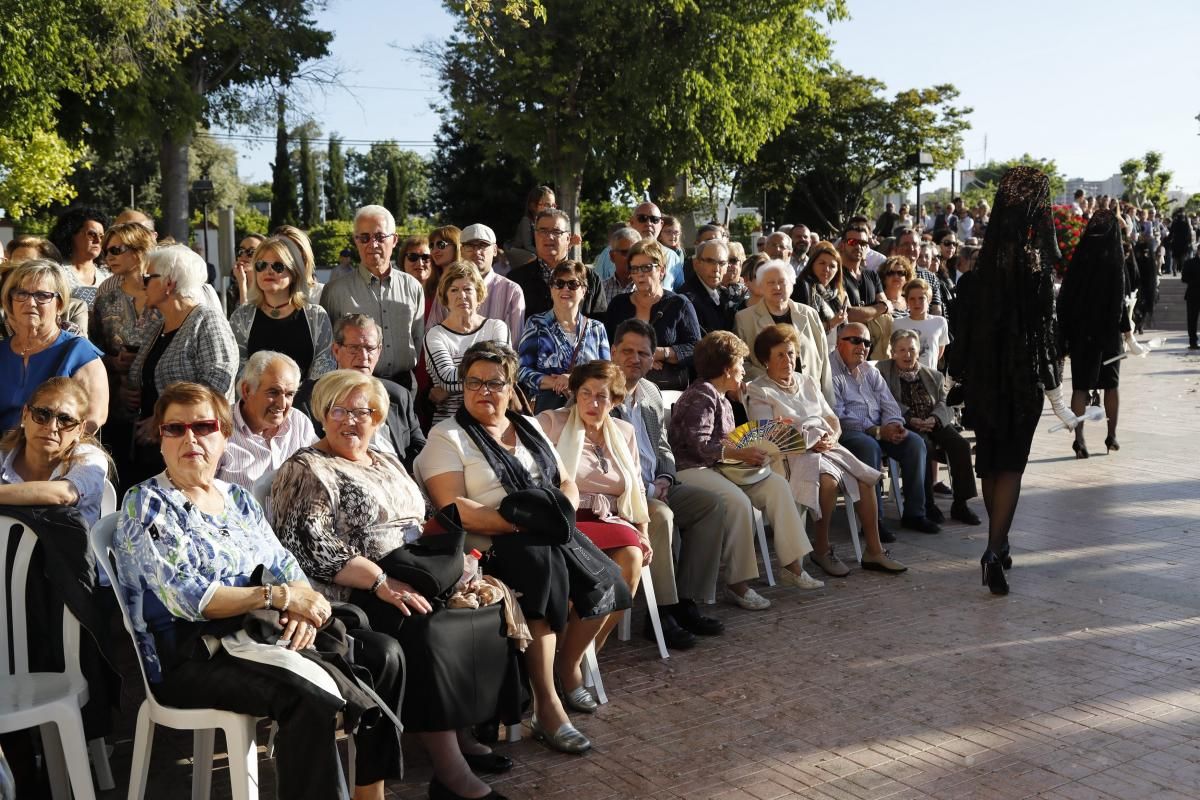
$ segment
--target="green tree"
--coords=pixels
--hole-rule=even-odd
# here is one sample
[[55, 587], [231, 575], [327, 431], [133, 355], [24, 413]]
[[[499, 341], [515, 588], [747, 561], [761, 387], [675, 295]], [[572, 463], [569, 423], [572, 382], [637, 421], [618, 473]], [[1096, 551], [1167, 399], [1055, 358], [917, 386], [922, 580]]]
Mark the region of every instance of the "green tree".
[[388, 164], [387, 170], [383, 205], [391, 211], [396, 219], [401, 220], [407, 219], [408, 213], [408, 189], [407, 178], [398, 159], [392, 159]]
[[387, 205], [385, 196], [389, 172], [393, 163], [397, 163], [401, 175], [407, 183], [406, 208], [402, 211], [403, 215], [425, 210], [429, 201], [428, 164], [415, 152], [401, 148], [393, 141], [373, 143], [364, 153], [353, 149], [347, 153], [347, 181], [350, 199], [354, 207], [370, 204], [383, 204], [397, 215], [397, 224], [402, 224], [403, 217], [393, 208]]
[[276, 151], [275, 160], [272, 164], [272, 196], [270, 226], [272, 230], [283, 224], [296, 225], [299, 215], [295, 177], [292, 170], [288, 144], [288, 129], [285, 122], [285, 105], [282, 95], [278, 102], [278, 117], [276, 139]]
[[328, 142], [327, 165], [324, 180], [324, 189], [326, 200], [326, 220], [343, 220], [350, 218], [349, 197], [346, 182], [346, 161], [341, 148], [341, 139], [335, 135], [331, 135]]
[[313, 248], [315, 261], [319, 267], [338, 264], [341, 250], [348, 248], [353, 248], [352, 238], [354, 230], [352, 220], [329, 220], [307, 230]]
[[[449, 96], [448, 111], [460, 116], [462, 131], [488, 130], [492, 135], [488, 150], [535, 162], [537, 170], [552, 177], [560, 207], [579, 225], [579, 205], [585, 175], [599, 164], [611, 175], [665, 183], [664, 177], [702, 168], [715, 161], [748, 158], [815, 92], [814, 69], [828, 57], [829, 41], [816, 17], [835, 19], [845, 15], [842, 0], [766, 0], [752, 4], [712, 0], [560, 0], [544, 20], [507, 16], [499, 2], [479, 9], [479, 3], [449, 2], [448, 6], [471, 24], [467, 4], [480, 10], [474, 25], [445, 43], [425, 48], [425, 56], [438, 70]], [[505, 49], [480, 45], [480, 38], [502, 43]]]
[[908, 155], [922, 149], [932, 155], [934, 161], [927, 178], [935, 171], [952, 167], [961, 154], [961, 134], [970, 126], [966, 118], [972, 109], [952, 105], [959, 93], [951, 84], [902, 91], [888, 98], [884, 82], [837, 68], [821, 76], [822, 101], [795, 113], [783, 131], [758, 151], [755, 161], [746, 168], [743, 198], [761, 198], [765, 190], [769, 195], [768, 221], [800, 221], [823, 230], [837, 230], [845, 220], [861, 210], [868, 191], [881, 186], [897, 191], [908, 187], [914, 172], [905, 164]]
[[[436, 156], [430, 161], [431, 206], [443, 219], [460, 221], [466, 224], [481, 223], [493, 228], [502, 242], [507, 240], [522, 212], [521, 205], [526, 194], [538, 182], [526, 161], [509, 154], [496, 151], [486, 128], [475, 131], [464, 137], [457, 126], [460, 121], [453, 115], [445, 115], [435, 136]], [[489, 157], [489, 152], [496, 152], [495, 157]]]
[[1174, 172], [1162, 169], [1162, 154], [1157, 151], [1149, 151], [1141, 158], [1129, 159], [1121, 163], [1119, 170], [1122, 176], [1125, 188], [1122, 198], [1138, 207], [1150, 205], [1161, 211], [1166, 209], [1168, 202], [1168, 188]]
[[300, 172], [301, 226], [306, 229], [313, 227], [319, 222], [320, 211], [319, 188], [316, 173], [316, 167], [307, 134], [301, 134], [299, 158], [300, 164]]

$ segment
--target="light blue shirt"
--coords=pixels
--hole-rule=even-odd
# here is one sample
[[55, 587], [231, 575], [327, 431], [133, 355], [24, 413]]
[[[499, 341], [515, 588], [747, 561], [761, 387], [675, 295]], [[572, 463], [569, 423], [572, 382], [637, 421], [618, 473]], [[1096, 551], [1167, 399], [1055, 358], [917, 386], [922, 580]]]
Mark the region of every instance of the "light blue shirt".
[[[683, 266], [683, 259], [673, 250], [664, 246], [663, 250], [666, 255], [667, 269], [663, 284], [663, 288], [673, 290], [684, 283]], [[615, 268], [610, 255], [610, 248], [606, 246], [596, 258], [592, 266], [593, 271], [602, 282], [615, 275]]]
[[[79, 498], [75, 505], [89, 527], [97, 522], [101, 514], [101, 504], [108, 467], [108, 461], [99, 449], [86, 443], [78, 443], [69, 464], [61, 464], [52, 471], [50, 480], [62, 480], [72, 484]], [[20, 448], [15, 448], [6, 454], [0, 467], [0, 483], [12, 485], [26, 482], [15, 470], [14, 463]]]
[[833, 409], [839, 419], [844, 430], [853, 431], [865, 431], [870, 427], [895, 422], [904, 423], [900, 409], [877, 368], [866, 361], [860, 365], [855, 373], [851, 373], [837, 349], [830, 352], [830, 362], [834, 395]]
[[650, 438], [645, 422], [635, 395], [631, 392], [627, 397], [625, 403], [630, 422], [634, 428], [638, 448], [643, 480], [646, 485], [647, 498], [653, 498], [657, 492], [654, 486], [655, 472], [657, 464], [657, 454], [653, 443]]

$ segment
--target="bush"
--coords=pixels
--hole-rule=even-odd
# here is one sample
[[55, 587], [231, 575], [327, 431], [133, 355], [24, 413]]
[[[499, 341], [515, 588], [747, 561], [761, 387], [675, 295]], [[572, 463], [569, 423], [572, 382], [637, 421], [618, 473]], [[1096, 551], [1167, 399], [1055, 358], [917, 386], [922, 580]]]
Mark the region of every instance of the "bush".
[[269, 221], [268, 217], [253, 207], [246, 207], [235, 210], [234, 219], [236, 233], [239, 239], [251, 233], [256, 233], [260, 235], [266, 235], [268, 231]]
[[583, 257], [584, 262], [591, 262], [607, 245], [609, 231], [616, 226], [627, 224], [632, 210], [629, 206], [619, 205], [609, 201], [594, 202], [585, 200], [580, 202], [581, 229]]
[[729, 225], [729, 231], [731, 239], [742, 242], [748, 253], [753, 252], [753, 249], [749, 240], [752, 233], [760, 229], [761, 224], [756, 214], [741, 214], [734, 218]]
[[327, 267], [338, 264], [341, 250], [348, 247], [353, 248], [352, 238], [354, 230], [353, 222], [348, 220], [331, 220], [315, 226], [308, 231], [313, 250], [315, 262], [318, 267]]

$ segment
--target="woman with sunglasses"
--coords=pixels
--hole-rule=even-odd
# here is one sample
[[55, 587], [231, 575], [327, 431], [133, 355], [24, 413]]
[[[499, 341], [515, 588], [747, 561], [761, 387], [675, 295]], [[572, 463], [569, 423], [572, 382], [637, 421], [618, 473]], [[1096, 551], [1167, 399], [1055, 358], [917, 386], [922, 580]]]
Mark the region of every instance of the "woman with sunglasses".
[[664, 288], [663, 282], [667, 273], [667, 252], [655, 239], [643, 239], [631, 248], [628, 255], [629, 271], [634, 283], [634, 291], [612, 298], [606, 314], [610, 335], [621, 322], [635, 317], [649, 323], [655, 330], [657, 339], [653, 368], [645, 377], [661, 389], [684, 390], [689, 383], [692, 351], [703, 334], [694, 306], [688, 298]]
[[63, 257], [72, 297], [83, 300], [91, 308], [101, 283], [110, 275], [109, 271], [101, 265], [103, 256], [102, 243], [108, 223], [107, 218], [97, 210], [88, 208], [77, 208], [66, 211], [57, 221], [48, 238], [57, 246]]
[[87, 391], [80, 382], [68, 377], [53, 377], [38, 386], [22, 410], [20, 426], [8, 432], [0, 441], [0, 505], [45, 506], [72, 506], [78, 509], [89, 528], [99, 519], [104, 483], [111, 463], [93, 435], [85, 432], [83, 424], [89, 405]]
[[310, 239], [305, 232], [294, 226], [285, 224], [277, 227], [272, 231], [272, 237], [281, 237], [291, 241], [300, 254], [301, 259], [297, 264], [302, 275], [306, 276], [303, 282], [297, 286], [303, 288], [309, 303], [316, 305], [320, 303], [322, 293], [325, 285], [318, 282], [316, 274], [316, 262]]
[[722, 279], [722, 286], [726, 288], [734, 300], [743, 306], [748, 303], [750, 292], [742, 279], [741, 272], [742, 265], [746, 258], [744, 247], [740, 242], [732, 241], [728, 243], [729, 253]]
[[135, 474], [121, 477], [134, 484], [161, 470], [162, 462], [155, 445], [159, 439], [153, 412], [160, 393], [170, 384], [184, 380], [199, 383], [232, 400], [235, 379], [239, 366], [237, 342], [221, 310], [203, 299], [207, 271], [204, 259], [184, 245], [171, 245], [151, 251], [143, 281], [146, 292], [146, 304], [160, 313], [163, 319], [151, 327], [129, 371], [122, 398], [129, 410], [136, 415], [135, 444], [141, 445], [136, 454]]
[[402, 246], [397, 257], [399, 265], [405, 272], [413, 277], [424, 287], [433, 273], [432, 258], [428, 237], [421, 235], [409, 236]]
[[264, 241], [266, 237], [256, 233], [248, 233], [239, 243], [235, 251], [235, 261], [232, 271], [232, 279], [226, 291], [226, 301], [229, 314], [248, 301], [250, 286], [253, 281], [253, 269], [254, 253], [260, 243]]
[[[160, 436], [164, 470], [134, 487], [125, 495], [114, 540], [119, 591], [123, 593], [148, 683], [160, 703], [182, 708], [214, 708], [270, 718], [278, 723], [275, 761], [277, 796], [290, 799], [339, 797], [340, 773], [336, 744], [336, 717], [340, 705], [304, 675], [307, 662], [298, 652], [309, 649], [333, 614], [329, 601], [310, 585], [297, 560], [276, 538], [255, 499], [244, 488], [215, 478], [233, 423], [229, 404], [223, 395], [202, 384], [181, 382], [163, 388], [151, 420]], [[383, 779], [399, 776], [399, 737], [394, 727], [382, 718], [374, 725], [358, 724], [355, 798], [383, 798]], [[395, 712], [401, 688], [399, 648], [393, 638], [354, 626], [355, 665], [368, 670], [375, 693]], [[280, 627], [275, 644], [229, 640], [230, 635], [247, 628], [242, 619], [254, 611], [256, 628], [265, 629], [277, 619]], [[201, 643], [200, 636], [221, 637], [223, 644], [211, 653]]]
[[569, 392], [569, 376], [575, 366], [597, 359], [606, 360], [610, 358], [609, 340], [603, 324], [582, 314], [581, 307], [587, 291], [587, 268], [580, 262], [567, 260], [558, 264], [552, 272], [550, 283], [553, 306], [550, 311], [530, 316], [526, 322], [518, 349], [519, 360], [518, 383], [532, 401], [537, 412], [563, 407]]
[[433, 300], [436, 296], [438, 287], [443, 271], [451, 264], [461, 260], [460, 236], [461, 232], [459, 228], [453, 225], [447, 225], [431, 230], [428, 237], [431, 256], [431, 273], [423, 284], [426, 298], [425, 313], [427, 317]]
[[915, 271], [912, 263], [906, 256], [891, 256], [879, 267], [879, 276], [883, 286], [883, 293], [889, 302], [893, 319], [907, 317], [909, 313], [903, 290], [904, 286], [915, 277]]
[[50, 261], [36, 259], [21, 263], [8, 275], [3, 292], [3, 304], [6, 322], [13, 332], [11, 338], [0, 344], [0, 432], [10, 430], [19, 424], [22, 410], [34, 389], [47, 379], [59, 376], [74, 377], [82, 383], [92, 401], [84, 419], [87, 433], [95, 433], [108, 417], [109, 385], [100, 350], [84, 337], [62, 330], [60, 323], [70, 291], [63, 267]]
[[303, 254], [292, 239], [274, 235], [260, 243], [253, 257], [254, 280], [249, 289], [248, 302], [234, 310], [229, 322], [238, 346], [240, 363], [244, 364], [253, 353], [265, 350], [284, 353], [297, 362], [304, 377], [315, 379], [337, 367], [332, 356], [332, 327], [325, 309], [309, 300], [306, 293], [309, 282]]

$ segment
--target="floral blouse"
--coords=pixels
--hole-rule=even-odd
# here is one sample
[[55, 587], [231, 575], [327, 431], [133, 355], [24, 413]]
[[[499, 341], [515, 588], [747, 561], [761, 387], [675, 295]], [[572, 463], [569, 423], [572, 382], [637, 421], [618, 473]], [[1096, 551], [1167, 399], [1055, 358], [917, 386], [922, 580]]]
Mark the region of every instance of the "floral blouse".
[[[531, 399], [538, 394], [540, 381], [547, 375], [568, 374], [573, 367], [594, 360], [608, 360], [610, 356], [610, 344], [603, 323], [580, 315], [576, 330], [576, 337], [570, 337], [561, 329], [552, 310], [531, 316], [526, 322], [518, 349], [519, 360], [518, 383]], [[577, 351], [577, 339], [579, 335], [583, 337]]]
[[720, 458], [723, 438], [734, 429], [734, 417], [731, 403], [709, 381], [696, 381], [684, 392], [672, 407], [668, 440], [675, 457], [677, 470], [713, 466]]
[[352, 589], [333, 585], [334, 576], [358, 555], [375, 561], [420, 536], [420, 526], [427, 515], [422, 492], [394, 456], [371, 451], [372, 464], [360, 464], [308, 447], [297, 451], [275, 474], [271, 502], [280, 539], [296, 555], [303, 570], [315, 580], [315, 587], [332, 600], [347, 600]]
[[134, 630], [134, 637], [149, 680], [156, 683], [162, 680], [162, 668], [155, 645], [155, 635], [167, 633], [175, 620], [204, 621], [203, 611], [219, 588], [248, 586], [254, 570], [261, 564], [280, 582], [305, 581], [297, 559], [281, 545], [264, 518], [263, 511], [250, 493], [239, 486], [216, 480], [213, 484], [225, 494], [225, 506], [221, 513], [212, 516], [199, 510], [162, 473], [130, 489], [123, 501], [113, 544], [116, 557], [118, 579]]

